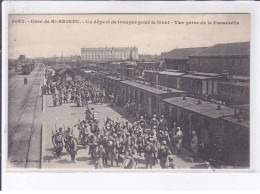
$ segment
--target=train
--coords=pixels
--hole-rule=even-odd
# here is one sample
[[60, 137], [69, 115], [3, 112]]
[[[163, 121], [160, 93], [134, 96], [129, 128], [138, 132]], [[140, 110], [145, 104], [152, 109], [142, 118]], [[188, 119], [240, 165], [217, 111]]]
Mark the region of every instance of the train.
[[241, 104], [249, 104], [249, 80], [243, 80], [248, 77], [239, 76], [238, 78], [233, 78], [238, 76], [231, 76], [226, 73], [218, 74], [213, 73], [193, 72], [169, 71], [164, 71], [144, 70], [144, 77], [145, 81], [156, 84], [185, 91], [188, 97], [189, 96], [204, 99], [209, 99], [219, 101], [230, 107]]
[[[148, 82], [138, 81], [111, 75], [101, 74], [97, 76], [100, 80], [100, 84], [105, 88], [108, 94], [114, 93], [115, 96], [118, 96], [118, 105], [123, 106], [129, 101], [133, 101], [137, 104], [143, 105], [145, 116], [148, 122], [155, 113], [159, 119], [162, 113], [169, 122], [169, 128], [173, 128], [173, 121], [176, 121], [183, 131], [183, 145], [186, 149], [190, 149], [191, 132], [196, 130], [199, 140], [199, 146], [201, 157], [207, 160], [212, 160], [221, 165], [231, 165], [235, 167], [249, 167], [249, 119], [240, 115], [241, 109], [240, 107], [236, 109], [227, 107], [222, 104], [216, 104], [216, 103], [188, 96], [189, 91], [182, 90], [182, 82], [188, 79], [195, 79], [192, 77], [185, 77], [185, 79], [181, 79], [183, 75], [175, 73], [176, 80], [161, 80], [160, 76], [158, 79], [161, 83], [167, 83], [167, 81], [179, 88], [177, 89], [167, 87]], [[211, 87], [214, 83], [215, 75], [207, 75], [206, 78], [208, 82], [207, 84], [203, 84], [204, 78], [200, 77], [195, 78], [199, 80], [197, 84], [205, 86], [203, 87], [198, 87], [198, 91], [216, 92], [216, 87]], [[208, 86], [207, 91], [204, 87]], [[173, 72], [168, 74], [172, 76]], [[201, 75], [192, 75], [195, 76], [203, 76]], [[235, 110], [240, 109], [239, 111]]]
[[21, 64], [22, 70], [22, 74], [25, 75], [29, 75], [34, 68], [34, 64], [23, 64], [22, 66]]

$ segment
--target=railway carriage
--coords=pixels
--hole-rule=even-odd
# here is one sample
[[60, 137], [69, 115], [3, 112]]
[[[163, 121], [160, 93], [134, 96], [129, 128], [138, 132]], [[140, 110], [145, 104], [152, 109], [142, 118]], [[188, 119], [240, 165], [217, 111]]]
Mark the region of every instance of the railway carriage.
[[[173, 98], [168, 98], [163, 100], [163, 110], [166, 114], [167, 117], [177, 122], [177, 125], [180, 126], [184, 136], [183, 141], [184, 146], [188, 149], [190, 149], [190, 143], [192, 136], [192, 131], [196, 131], [199, 139], [200, 156], [207, 160], [212, 160], [220, 164], [233, 165], [231, 166], [249, 167], [249, 122], [244, 118], [239, 121], [236, 113], [234, 109], [210, 102], [188, 97], [183, 98], [181, 97], [175, 97]], [[169, 127], [173, 127], [172, 122]]]
[[34, 64], [23, 64], [22, 67], [22, 73], [23, 75], [27, 75], [31, 73], [31, 72], [34, 68]]
[[159, 116], [161, 114], [159, 110], [161, 109], [159, 107], [162, 100], [163, 99], [176, 96], [184, 96], [185, 92], [183, 91], [169, 88], [161, 87], [155, 87], [150, 84], [146, 82], [135, 82], [128, 80], [123, 80], [125, 81], [120, 81], [120, 93], [119, 97], [122, 104], [126, 104], [129, 100], [133, 101], [137, 104], [141, 104], [144, 108], [146, 110], [144, 110], [148, 118], [155, 114]]

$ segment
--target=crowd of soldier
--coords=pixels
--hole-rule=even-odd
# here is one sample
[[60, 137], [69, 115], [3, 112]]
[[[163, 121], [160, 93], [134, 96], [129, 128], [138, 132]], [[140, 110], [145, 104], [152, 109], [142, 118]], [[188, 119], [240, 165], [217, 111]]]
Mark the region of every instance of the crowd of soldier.
[[[125, 106], [126, 114], [126, 118], [135, 113], [136, 120], [133, 124], [126, 121], [115, 121], [108, 117], [103, 127], [99, 126], [99, 121], [94, 118], [94, 115], [88, 107], [88, 103], [103, 103], [105, 99], [105, 90], [98, 85], [89, 80], [82, 80], [66, 82], [59, 80], [55, 83], [50, 81], [43, 87], [43, 93], [46, 94], [58, 95], [60, 106], [63, 101], [68, 103], [68, 97], [69, 93], [71, 102], [75, 102], [79, 106], [86, 106], [85, 119], [77, 123], [78, 137], [76, 136], [71, 128], [59, 128], [58, 131], [53, 131], [52, 140], [54, 147], [54, 152], [59, 160], [61, 153], [64, 148], [71, 157], [71, 161], [74, 162], [79, 148], [87, 149], [95, 168], [103, 168], [110, 160], [110, 165], [114, 167], [114, 161], [118, 167], [122, 161], [122, 168], [138, 168], [138, 164], [144, 159], [146, 168], [153, 168], [158, 162], [162, 168], [175, 168], [174, 159], [182, 150], [182, 143], [183, 135], [181, 130], [175, 122], [173, 129], [168, 129], [168, 123], [163, 114], [159, 120], [155, 114], [148, 124], [144, 118], [145, 114], [141, 105], [136, 106], [134, 102], [129, 101]], [[196, 132], [192, 131], [191, 149], [195, 159], [198, 155], [198, 138]], [[112, 97], [111, 104], [112, 106], [115, 100]], [[175, 154], [172, 150], [177, 150]], [[54, 97], [54, 106], [56, 101]], [[110, 94], [110, 99], [113, 94]]]

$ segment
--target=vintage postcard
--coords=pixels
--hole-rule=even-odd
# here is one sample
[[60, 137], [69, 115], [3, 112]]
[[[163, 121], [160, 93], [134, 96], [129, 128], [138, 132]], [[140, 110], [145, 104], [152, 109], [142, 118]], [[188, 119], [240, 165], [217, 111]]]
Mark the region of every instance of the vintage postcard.
[[250, 169], [250, 103], [249, 99], [250, 85], [250, 13], [223, 14], [110, 14], [9, 14], [8, 19], [8, 123], [7, 136], [8, 146], [7, 169], [55, 169], [59, 170], [96, 169], [130, 169], [153, 169], [167, 169], [171, 170], [182, 169]]

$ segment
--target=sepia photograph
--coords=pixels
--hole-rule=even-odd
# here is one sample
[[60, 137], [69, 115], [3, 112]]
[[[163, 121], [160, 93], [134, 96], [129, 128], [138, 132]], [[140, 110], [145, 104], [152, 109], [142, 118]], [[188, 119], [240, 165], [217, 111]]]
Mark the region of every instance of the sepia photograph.
[[173, 171], [180, 169], [190, 170], [201, 169], [209, 170], [228, 169], [250, 169], [250, 32], [250, 13], [243, 13], [149, 14], [109, 13], [111, 14], [8, 14], [8, 127], [6, 131], [7, 141], [7, 169], [12, 170], [51, 170], [136, 170], [140, 169], [147, 170], [167, 169]]

